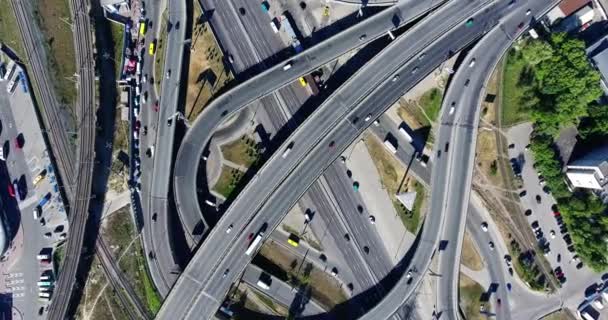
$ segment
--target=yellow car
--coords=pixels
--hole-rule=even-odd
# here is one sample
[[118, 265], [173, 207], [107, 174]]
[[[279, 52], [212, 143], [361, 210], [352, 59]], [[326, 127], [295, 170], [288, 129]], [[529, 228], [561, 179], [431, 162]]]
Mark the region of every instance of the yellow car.
[[153, 56], [155, 53], [155, 43], [153, 42], [151, 42], [149, 46], [149, 55]]
[[46, 174], [46, 169], [41, 172], [40, 172], [38, 176], [37, 175], [33, 181], [33, 185], [35, 186], [39, 183], [45, 178]]
[[287, 242], [294, 247], [298, 247], [299, 246], [299, 242], [300, 240], [298, 236], [294, 234], [290, 234], [289, 238], [288, 238]]
[[325, 6], [323, 12], [323, 16], [328, 17], [330, 14], [330, 10], [329, 6]]
[[304, 80], [304, 77], [301, 77], [300, 76], [299, 81], [302, 87], [306, 87], [308, 84], [305, 78]]

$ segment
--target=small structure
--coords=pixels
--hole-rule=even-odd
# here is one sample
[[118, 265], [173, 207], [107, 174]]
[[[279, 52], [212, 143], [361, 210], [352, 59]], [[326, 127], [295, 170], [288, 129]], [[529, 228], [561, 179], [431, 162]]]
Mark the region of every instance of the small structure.
[[605, 145], [575, 160], [568, 164], [566, 174], [572, 186], [576, 188], [579, 188], [595, 190], [604, 190], [608, 185], [608, 145]]
[[403, 193], [397, 194], [396, 197], [400, 202], [402, 204], [403, 204], [408, 211], [412, 211], [413, 209], [417, 193], [415, 192], [405, 192]]
[[590, 0], [566, 0], [561, 2], [561, 4], [547, 13], [545, 20], [549, 25], [553, 25], [554, 32], [568, 32], [580, 30], [585, 30], [593, 20], [595, 15], [594, 9]]

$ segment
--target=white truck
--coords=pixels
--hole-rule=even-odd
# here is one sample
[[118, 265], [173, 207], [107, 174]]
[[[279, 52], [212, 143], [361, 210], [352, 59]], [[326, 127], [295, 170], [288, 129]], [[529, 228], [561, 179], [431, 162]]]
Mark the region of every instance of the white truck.
[[384, 142], [385, 147], [394, 154], [397, 152], [397, 148], [393, 143], [392, 141], [387, 138]]
[[245, 254], [249, 256], [250, 255], [255, 251], [261, 242], [264, 234], [264, 232], [260, 231], [255, 237], [254, 239], [249, 246], [245, 253]]
[[409, 143], [411, 143], [413, 142], [413, 138], [412, 137], [408, 132], [406, 128], [407, 128], [407, 125], [405, 123], [401, 123], [401, 124], [399, 127], [399, 132], [407, 139]]

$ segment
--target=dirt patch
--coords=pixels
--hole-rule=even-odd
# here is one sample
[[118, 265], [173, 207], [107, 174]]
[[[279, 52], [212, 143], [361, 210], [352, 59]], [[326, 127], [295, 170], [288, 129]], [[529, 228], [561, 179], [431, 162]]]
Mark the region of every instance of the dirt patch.
[[[329, 309], [333, 308], [337, 304], [346, 301], [347, 297], [341, 288], [341, 283], [329, 274], [315, 267], [309, 262], [303, 262], [299, 256], [295, 256], [284, 248], [273, 241], [268, 241], [261, 248], [259, 254], [278, 266], [287, 276], [287, 281], [291, 283], [297, 282], [302, 283], [306, 283], [310, 286], [312, 299]], [[308, 269], [308, 277], [302, 278], [303, 271]], [[286, 277], [279, 275], [278, 278]]]
[[189, 121], [193, 121], [204, 108], [215, 94], [227, 85], [233, 78], [232, 74], [226, 63], [230, 63], [223, 55], [215, 39], [209, 24], [201, 20], [202, 12], [199, 5], [195, 2], [194, 7], [193, 31], [190, 61], [188, 75], [188, 82], [185, 113]]
[[481, 258], [479, 254], [469, 233], [465, 232], [463, 243], [461, 258], [461, 263], [470, 269], [475, 271], [479, 271], [483, 269], [483, 263]]
[[467, 319], [472, 320], [478, 320], [486, 319], [486, 316], [479, 311], [484, 305], [484, 312], [488, 312], [489, 304], [482, 303], [482, 297], [484, 293], [483, 287], [468, 277], [461, 273], [460, 274], [459, 282], [460, 290], [460, 305]]
[[260, 151], [254, 140], [248, 136], [245, 135], [237, 140], [226, 144], [221, 146], [221, 150], [223, 155], [225, 159], [248, 168], [249, 167], [256, 162], [260, 155]]
[[237, 169], [229, 167], [224, 165], [222, 168], [221, 174], [213, 188], [217, 192], [226, 198], [229, 198], [232, 193], [236, 188], [239, 182], [243, 176], [243, 172]]

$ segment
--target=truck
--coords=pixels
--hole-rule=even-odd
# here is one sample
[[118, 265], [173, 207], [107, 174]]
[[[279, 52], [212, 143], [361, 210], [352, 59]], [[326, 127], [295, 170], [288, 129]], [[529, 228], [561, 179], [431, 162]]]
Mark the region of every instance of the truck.
[[396, 147], [391, 140], [387, 139], [385, 139], [384, 142], [385, 147], [394, 154], [397, 152], [397, 148]]
[[249, 256], [256, 250], [258, 246], [261, 242], [264, 235], [264, 231], [260, 231], [255, 237], [254, 239], [249, 246], [245, 253], [245, 254]]
[[38, 206], [38, 207], [43, 208], [48, 202], [51, 198], [52, 196], [50, 192], [49, 192], [39, 201]]
[[399, 132], [407, 139], [409, 143], [411, 143], [413, 142], [413, 138], [412, 137], [408, 132], [407, 129], [406, 131], [407, 125], [404, 123], [402, 123], [399, 128]]

